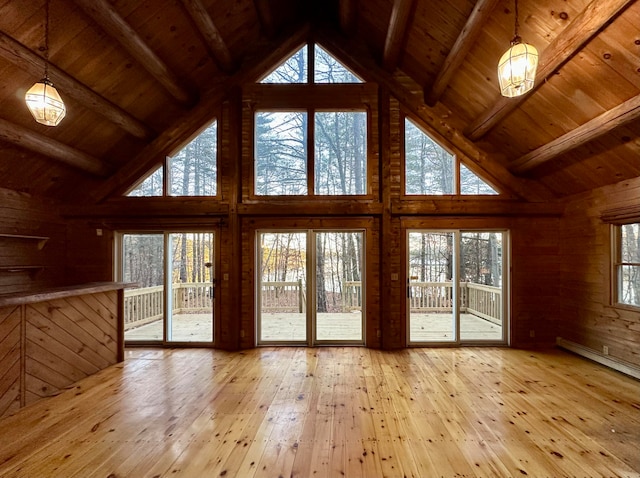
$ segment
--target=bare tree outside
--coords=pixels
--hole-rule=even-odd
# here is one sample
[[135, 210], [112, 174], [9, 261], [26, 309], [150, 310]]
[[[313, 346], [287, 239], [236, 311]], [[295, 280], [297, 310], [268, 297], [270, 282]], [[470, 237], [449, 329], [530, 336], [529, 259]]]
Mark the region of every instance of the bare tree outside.
[[319, 195], [358, 195], [366, 194], [366, 160], [367, 150], [366, 133], [367, 129], [366, 112], [316, 112], [315, 120], [315, 193]]
[[255, 194], [260, 195], [307, 195], [307, 112], [257, 112], [255, 116], [256, 127], [255, 150]]
[[467, 168], [464, 164], [460, 164], [460, 194], [465, 195], [498, 195], [497, 191]]
[[455, 157], [434, 141], [414, 123], [407, 118], [405, 122], [405, 193], [409, 195], [443, 195], [454, 194], [455, 174]]
[[640, 223], [633, 223], [620, 226], [620, 262], [618, 266], [618, 287], [619, 301], [624, 304], [640, 306]]
[[215, 196], [217, 192], [217, 122], [215, 121], [205, 129], [189, 143], [176, 154], [168, 160], [170, 179], [170, 195], [175, 196]]
[[154, 197], [163, 196], [163, 186], [164, 170], [162, 166], [161, 166], [148, 176], [139, 184], [126, 195], [129, 197]]

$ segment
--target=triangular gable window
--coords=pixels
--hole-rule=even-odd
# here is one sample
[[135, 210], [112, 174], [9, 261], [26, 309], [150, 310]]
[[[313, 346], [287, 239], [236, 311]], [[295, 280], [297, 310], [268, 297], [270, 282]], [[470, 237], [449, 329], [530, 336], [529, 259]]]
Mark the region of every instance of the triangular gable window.
[[309, 51], [313, 50], [314, 66], [314, 77], [311, 81], [317, 83], [329, 84], [352, 83], [362, 83], [362, 80], [354, 74], [332, 55], [317, 44], [305, 45], [298, 50], [269, 73], [259, 82], [265, 84], [299, 84], [308, 83], [311, 77], [308, 59], [310, 56]]
[[217, 121], [214, 120], [210, 125], [203, 130], [173, 156], [166, 159], [166, 166], [160, 166], [126, 195], [130, 197], [152, 197], [165, 195], [164, 189], [164, 176], [166, 170], [168, 175], [168, 191], [166, 195], [175, 196], [215, 196], [217, 192]]
[[447, 195], [454, 194], [455, 184], [455, 170], [456, 160], [455, 156], [446, 150], [411, 120], [405, 118], [405, 195]]
[[499, 193], [482, 179], [470, 170], [464, 165], [460, 163], [460, 195], [496, 195]]
[[362, 80], [355, 75], [333, 56], [325, 50], [316, 44], [315, 49], [314, 69], [315, 75], [315, 83], [362, 83]]
[[168, 158], [167, 165], [170, 171], [169, 184], [170, 196], [215, 196], [217, 189], [217, 121], [214, 121], [172, 157]]
[[128, 197], [148, 197], [163, 196], [163, 168], [161, 165], [136, 187], [127, 194]]
[[[460, 162], [456, 156], [445, 149], [417, 124], [408, 118], [405, 118], [405, 139], [404, 148], [405, 170], [405, 195], [496, 195], [500, 193]], [[459, 168], [459, 184], [457, 180], [457, 168]]]
[[307, 45], [305, 45], [292, 55], [281, 63], [259, 83], [282, 84], [296, 84], [308, 82], [308, 62]]

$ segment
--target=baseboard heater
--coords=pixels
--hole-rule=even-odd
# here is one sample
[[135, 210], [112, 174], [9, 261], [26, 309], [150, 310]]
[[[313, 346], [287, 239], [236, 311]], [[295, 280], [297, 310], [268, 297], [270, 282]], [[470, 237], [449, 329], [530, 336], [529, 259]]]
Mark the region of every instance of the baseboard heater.
[[575, 353], [589, 359], [640, 380], [640, 368], [637, 366], [601, 353], [595, 350], [576, 343], [562, 338], [563, 337], [557, 337], [556, 344], [560, 347]]

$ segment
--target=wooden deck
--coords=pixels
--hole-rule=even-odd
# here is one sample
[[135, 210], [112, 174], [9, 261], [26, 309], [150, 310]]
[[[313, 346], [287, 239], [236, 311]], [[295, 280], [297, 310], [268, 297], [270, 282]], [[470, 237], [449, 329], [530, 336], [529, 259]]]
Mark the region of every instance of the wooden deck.
[[0, 474], [3, 478], [46, 477], [305, 477], [635, 477], [640, 476], [640, 382], [560, 350], [529, 351], [500, 348], [408, 349], [391, 353], [358, 347], [269, 348], [232, 353], [208, 349], [128, 349], [126, 361], [85, 379], [57, 397], [38, 402], [0, 421]]
[[[297, 313], [262, 313], [262, 341], [304, 341], [306, 337], [306, 315]], [[360, 312], [343, 313], [318, 314], [317, 336], [319, 340], [348, 340], [355, 341], [362, 340], [362, 321]], [[411, 337], [413, 342], [451, 341], [451, 315], [438, 313], [412, 314]], [[174, 316], [173, 341], [197, 342], [211, 341], [211, 316], [206, 314], [178, 314]], [[472, 314], [461, 314], [461, 339], [466, 340], [478, 340], [498, 342], [502, 340], [502, 327]], [[162, 340], [162, 320], [157, 320], [151, 323], [127, 330], [124, 339], [133, 341], [148, 340]]]

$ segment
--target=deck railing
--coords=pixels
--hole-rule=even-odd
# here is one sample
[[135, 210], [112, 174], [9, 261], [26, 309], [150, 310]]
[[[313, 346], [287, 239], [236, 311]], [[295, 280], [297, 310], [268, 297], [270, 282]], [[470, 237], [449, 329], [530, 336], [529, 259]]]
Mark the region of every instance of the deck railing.
[[[460, 284], [459, 292], [460, 312], [472, 314], [498, 324], [502, 324], [502, 288], [466, 282]], [[124, 312], [125, 318], [125, 328], [142, 325], [163, 318], [163, 286], [125, 290]], [[260, 298], [262, 311], [275, 312], [294, 312], [303, 313], [306, 309], [306, 295], [302, 280], [289, 282], [279, 281], [263, 282]], [[451, 310], [453, 303], [453, 286], [451, 282], [409, 282], [408, 298], [410, 311], [414, 313], [445, 312]], [[182, 283], [173, 285], [172, 305], [174, 313], [199, 312], [210, 310], [212, 305], [212, 288], [210, 283]], [[360, 281], [344, 281], [341, 296], [343, 311], [362, 310], [362, 285]]]
[[467, 291], [467, 299], [465, 303], [466, 312], [483, 318], [497, 324], [502, 324], [502, 312], [503, 306], [502, 289], [497, 287], [473, 283], [465, 283]]
[[[136, 289], [124, 290], [124, 317], [125, 329], [150, 323], [163, 317], [164, 306], [163, 297], [164, 286], [157, 286]], [[211, 283], [177, 283], [172, 285], [172, 308], [174, 313], [197, 312], [203, 312], [212, 309], [212, 295], [213, 291]]]
[[[498, 324], [502, 324], [502, 288], [469, 282], [461, 282], [459, 289], [460, 312], [472, 314]], [[410, 311], [418, 313], [423, 312], [445, 312], [451, 310], [453, 303], [453, 284], [449, 282], [410, 282], [408, 296]]]
[[261, 297], [261, 310], [272, 312], [291, 312], [296, 311], [300, 314], [306, 310], [306, 302], [305, 291], [302, 280], [288, 282], [278, 281], [262, 282]]

